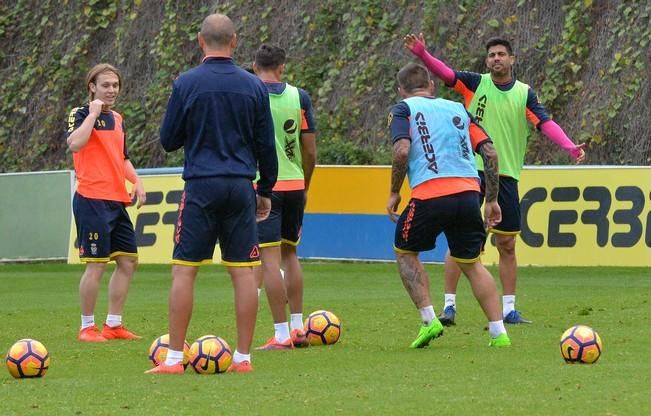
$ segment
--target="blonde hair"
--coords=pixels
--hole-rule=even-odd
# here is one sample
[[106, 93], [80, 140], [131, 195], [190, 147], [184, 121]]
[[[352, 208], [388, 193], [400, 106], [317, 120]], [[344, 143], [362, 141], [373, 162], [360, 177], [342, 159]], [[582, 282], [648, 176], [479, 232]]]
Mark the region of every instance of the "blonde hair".
[[87, 90], [89, 95], [89, 101], [91, 101], [95, 98], [90, 88], [90, 83], [96, 84], [96, 80], [99, 75], [106, 72], [111, 72], [115, 74], [118, 78], [119, 86], [122, 87], [121, 75], [120, 71], [115, 67], [109, 64], [105, 63], [100, 63], [91, 68], [87, 74], [86, 79]]

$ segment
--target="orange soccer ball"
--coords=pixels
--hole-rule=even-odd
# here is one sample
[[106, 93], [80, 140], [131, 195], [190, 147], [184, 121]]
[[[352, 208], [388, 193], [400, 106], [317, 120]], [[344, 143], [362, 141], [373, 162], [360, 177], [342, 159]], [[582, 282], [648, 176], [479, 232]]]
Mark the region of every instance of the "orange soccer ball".
[[576, 325], [566, 330], [561, 337], [560, 342], [560, 348], [563, 359], [568, 363], [578, 363], [591, 364], [596, 362], [599, 358], [603, 350], [603, 345], [599, 334], [591, 327], [583, 325]]
[[232, 362], [232, 351], [226, 341], [221, 338], [214, 335], [205, 335], [196, 340], [190, 347], [190, 356], [189, 360], [190, 364], [197, 374], [212, 374], [223, 373], [228, 369]]
[[[151, 345], [149, 350], [148, 357], [151, 364], [155, 367], [165, 362], [167, 357], [167, 353], [169, 348], [169, 334], [165, 334], [155, 339]], [[189, 361], [189, 354], [190, 346], [188, 342], [184, 340], [184, 348], [183, 365], [186, 369]]]
[[11, 346], [6, 357], [6, 365], [9, 372], [14, 378], [32, 378], [41, 377], [45, 375], [49, 367], [50, 360], [50, 356], [46, 348], [41, 342], [31, 339], [21, 339]]
[[332, 312], [324, 310], [318, 310], [309, 315], [305, 322], [305, 332], [310, 345], [317, 345], [334, 344], [339, 340], [341, 333], [341, 324], [339, 318]]

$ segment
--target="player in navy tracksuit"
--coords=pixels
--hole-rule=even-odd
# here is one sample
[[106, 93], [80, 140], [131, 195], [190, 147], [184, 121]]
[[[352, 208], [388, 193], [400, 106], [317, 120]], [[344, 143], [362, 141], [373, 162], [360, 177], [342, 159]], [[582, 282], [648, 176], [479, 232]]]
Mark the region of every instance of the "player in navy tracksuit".
[[[270, 197], [278, 171], [273, 125], [267, 89], [258, 78], [237, 66], [230, 57], [238, 41], [233, 24], [226, 15], [213, 14], [204, 20], [197, 40], [205, 55], [202, 64], [182, 74], [175, 80], [160, 134], [162, 147], [168, 152], [184, 147], [184, 175], [185, 185], [174, 236], [173, 281], [170, 296], [170, 348], [165, 363], [150, 371], [154, 373], [182, 373], [183, 345], [192, 310], [194, 281], [200, 265], [211, 262], [216, 241], [220, 243], [222, 263], [228, 267], [235, 291], [235, 305], [238, 334], [237, 346], [230, 371], [243, 372], [252, 370], [249, 353], [255, 324], [258, 299], [253, 267], [260, 264], [256, 222], [268, 217], [271, 205]], [[252, 182], [256, 175], [256, 168], [260, 173], [256, 194]]]

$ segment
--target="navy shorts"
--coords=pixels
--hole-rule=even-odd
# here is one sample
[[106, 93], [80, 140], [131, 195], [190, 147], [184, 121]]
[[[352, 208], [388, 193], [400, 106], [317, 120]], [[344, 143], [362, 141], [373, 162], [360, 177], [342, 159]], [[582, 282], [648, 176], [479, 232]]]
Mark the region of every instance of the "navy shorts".
[[219, 242], [223, 264], [229, 266], [251, 266], [260, 265], [257, 230], [255, 219], [256, 209], [256, 196], [251, 180], [245, 178], [223, 177], [211, 177], [186, 180], [180, 204], [174, 237], [173, 263], [196, 266], [211, 263], [217, 241]]
[[295, 190], [293, 191], [274, 191], [271, 198], [272, 206], [270, 214], [268, 218], [258, 224], [258, 234], [261, 247], [279, 246], [283, 242], [297, 247], [301, 236], [304, 213], [305, 195], [303, 190]]
[[463, 262], [473, 262], [478, 259], [486, 237], [480, 206], [479, 192], [469, 191], [456, 194], [424, 200], [411, 199], [397, 222], [394, 241], [396, 252], [419, 252], [433, 250], [437, 237], [442, 231], [446, 236], [451, 255], [455, 260]]
[[124, 255], [137, 257], [137, 244], [133, 225], [126, 210], [126, 205], [122, 202], [87, 198], [75, 192], [73, 199], [73, 211], [77, 232], [77, 243], [79, 247], [79, 257], [82, 262], [107, 262], [120, 255]]
[[[498, 203], [502, 212], [502, 221], [494, 227], [488, 230], [497, 234], [518, 234], [521, 229], [521, 220], [520, 201], [518, 187], [518, 181], [513, 178], [505, 176], [499, 176], [499, 183]], [[484, 172], [479, 171], [481, 192], [481, 200], [483, 203], [485, 192], [485, 177]]]

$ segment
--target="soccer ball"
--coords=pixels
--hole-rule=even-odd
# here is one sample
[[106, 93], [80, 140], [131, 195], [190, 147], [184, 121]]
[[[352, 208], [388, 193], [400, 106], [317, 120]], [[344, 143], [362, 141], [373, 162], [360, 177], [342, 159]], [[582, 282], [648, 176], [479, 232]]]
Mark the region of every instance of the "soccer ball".
[[210, 374], [223, 373], [228, 369], [232, 362], [232, 353], [228, 343], [221, 338], [213, 335], [205, 335], [196, 340], [190, 347], [190, 353], [189, 362], [197, 374]]
[[337, 316], [331, 312], [324, 310], [319, 310], [310, 314], [306, 320], [304, 325], [307, 338], [310, 345], [316, 345], [333, 344], [337, 342], [341, 333], [341, 323]]
[[[153, 367], [155, 367], [165, 362], [167, 357], [167, 353], [169, 348], [169, 333], [161, 336], [154, 340], [149, 349], [148, 357]], [[189, 358], [189, 354], [190, 346], [188, 342], [184, 340], [184, 348], [183, 365], [186, 369], [188, 364]]]
[[6, 365], [9, 372], [14, 378], [32, 378], [41, 377], [45, 375], [49, 367], [50, 359], [49, 353], [43, 344], [36, 340], [30, 339], [21, 339], [11, 346], [6, 357]]
[[597, 332], [589, 326], [581, 325], [577, 325], [566, 330], [561, 337], [560, 342], [560, 348], [563, 359], [568, 363], [584, 363], [588, 364], [595, 363], [599, 358], [603, 350], [602, 342]]

